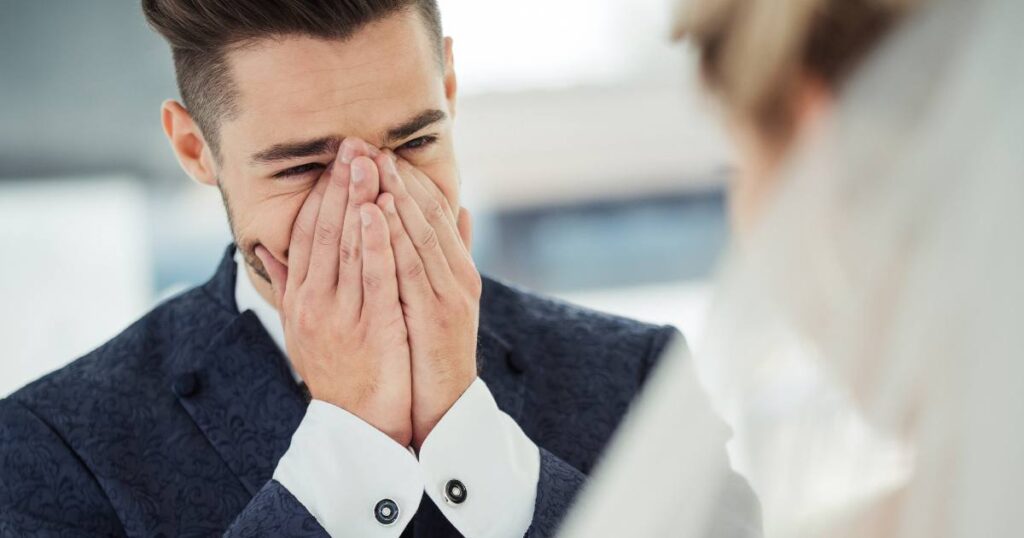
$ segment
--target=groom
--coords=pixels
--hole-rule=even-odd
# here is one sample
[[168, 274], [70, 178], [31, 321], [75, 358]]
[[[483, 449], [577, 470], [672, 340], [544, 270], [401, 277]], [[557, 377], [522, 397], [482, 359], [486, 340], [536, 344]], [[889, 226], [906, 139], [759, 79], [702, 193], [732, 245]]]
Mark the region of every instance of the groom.
[[[210, 281], [157, 307], [102, 347], [0, 401], [0, 536], [344, 536], [359, 537], [550, 536], [674, 331], [587, 311], [520, 291], [479, 275], [469, 255], [470, 218], [459, 206], [459, 182], [452, 144], [456, 89], [451, 41], [443, 38], [434, 0], [343, 0], [296, 3], [265, 0], [143, 0], [147, 20], [170, 42], [184, 105], [170, 100], [163, 105], [162, 124], [182, 168], [195, 180], [220, 188], [235, 239]], [[739, 479], [722, 528], [756, 529], [756, 500]]]

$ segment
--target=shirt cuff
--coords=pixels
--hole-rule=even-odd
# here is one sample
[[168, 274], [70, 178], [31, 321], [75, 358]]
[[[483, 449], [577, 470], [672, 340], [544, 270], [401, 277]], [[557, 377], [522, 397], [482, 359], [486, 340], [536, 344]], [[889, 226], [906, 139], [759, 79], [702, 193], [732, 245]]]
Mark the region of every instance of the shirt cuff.
[[283, 485], [316, 519], [328, 534], [335, 538], [398, 538], [415, 513], [422, 499], [424, 479], [414, 455], [385, 434], [345, 410], [323, 401], [313, 400], [292, 438], [290, 446], [277, 465], [273, 478]]
[[540, 451], [512, 418], [500, 410], [484, 381], [478, 378], [455, 403], [427, 437], [420, 449], [420, 470], [423, 476], [426, 493], [453, 526], [468, 538], [480, 538], [524, 536], [532, 522], [540, 469]]

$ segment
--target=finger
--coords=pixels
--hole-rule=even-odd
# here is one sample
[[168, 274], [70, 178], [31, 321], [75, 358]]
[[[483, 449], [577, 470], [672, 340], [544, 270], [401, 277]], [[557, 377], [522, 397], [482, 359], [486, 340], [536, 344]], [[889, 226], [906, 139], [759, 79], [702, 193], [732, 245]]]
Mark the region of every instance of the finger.
[[338, 283], [339, 247], [349, 194], [350, 167], [341, 163], [340, 159], [335, 159], [329, 171], [325, 176], [326, 186], [314, 231], [308, 273], [306, 280], [307, 284], [323, 290], [334, 290]]
[[447, 199], [429, 178], [406, 161], [398, 160], [399, 176], [406, 178], [405, 185], [422, 210], [429, 223], [437, 231], [439, 240], [448, 263], [452, 271], [461, 278], [467, 278], [476, 271], [469, 252], [462, 240], [457, 229], [457, 220], [452, 211]]
[[339, 151], [339, 155], [343, 164], [351, 164], [354, 160], [360, 156], [366, 156], [372, 159], [377, 157], [381, 152], [379, 149], [356, 137], [349, 137], [344, 140]]
[[362, 273], [363, 267], [361, 243], [362, 235], [359, 209], [362, 205], [375, 202], [380, 190], [379, 174], [375, 163], [363, 155], [355, 159], [350, 166], [351, 174], [350, 191], [339, 248], [338, 289], [344, 304], [351, 309], [358, 309], [362, 303]]
[[436, 201], [443, 207], [453, 226], [457, 224], [457, 218], [446, 196], [440, 189], [427, 175], [404, 159], [397, 157], [397, 163], [400, 175], [406, 180], [407, 186], [411, 184], [410, 191], [416, 198], [419, 193], [425, 203], [432, 203]]
[[257, 245], [255, 249], [255, 253], [262, 263], [265, 270], [270, 279], [272, 289], [274, 293], [274, 306], [279, 312], [283, 310], [283, 299], [287, 284], [287, 268], [282, 264], [262, 245]]
[[394, 159], [389, 155], [383, 155], [378, 158], [378, 163], [382, 168], [382, 188], [393, 195], [398, 214], [422, 261], [433, 290], [438, 294], [446, 294], [455, 291], [454, 276], [441, 246], [438, 231], [430, 224], [419, 206], [407, 188], [407, 183], [401, 178]]
[[434, 299], [434, 293], [425, 271], [424, 265], [398, 214], [393, 195], [389, 193], [382, 193], [378, 199], [377, 205], [382, 209], [389, 230], [392, 249], [394, 253], [401, 303], [414, 305], [420, 302], [425, 298]]
[[288, 288], [295, 289], [304, 282], [307, 274], [314, 232], [326, 184], [322, 175], [304, 202], [293, 224], [289, 248], [287, 256], [288, 270]]
[[468, 209], [461, 207], [457, 218], [458, 222], [457, 226], [459, 231], [459, 234], [467, 251], [472, 253], [473, 231], [472, 216]]
[[385, 218], [379, 207], [371, 203], [362, 205], [359, 210], [362, 240], [361, 242], [363, 266], [363, 316], [375, 316], [400, 307], [395, 261]]

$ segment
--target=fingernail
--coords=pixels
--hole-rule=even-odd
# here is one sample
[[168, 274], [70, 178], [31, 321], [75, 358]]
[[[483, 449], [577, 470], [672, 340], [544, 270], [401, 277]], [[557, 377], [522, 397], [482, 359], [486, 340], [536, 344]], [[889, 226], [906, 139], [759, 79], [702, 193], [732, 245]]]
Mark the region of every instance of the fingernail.
[[352, 181], [355, 183], [359, 183], [366, 179], [366, 173], [365, 166], [361, 163], [352, 163]]
[[360, 207], [360, 216], [362, 223], [363, 227], [369, 227], [372, 221], [372, 217], [369, 209], [365, 206]]
[[343, 164], [351, 164], [355, 157], [355, 149], [351, 144], [347, 143], [343, 143], [341, 154], [341, 160]]

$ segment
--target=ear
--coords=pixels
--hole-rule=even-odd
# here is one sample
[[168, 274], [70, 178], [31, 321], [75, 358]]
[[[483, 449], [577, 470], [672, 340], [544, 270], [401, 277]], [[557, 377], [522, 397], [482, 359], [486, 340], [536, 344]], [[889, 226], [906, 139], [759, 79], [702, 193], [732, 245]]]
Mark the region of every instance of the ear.
[[175, 100], [165, 100], [161, 108], [162, 124], [166, 135], [177, 158], [182, 168], [193, 180], [208, 185], [217, 186], [217, 175], [212, 152], [195, 122], [185, 107]]
[[448, 104], [450, 116], [454, 119], [456, 113], [457, 91], [457, 80], [454, 67], [453, 46], [453, 41], [451, 37], [444, 38], [444, 53], [445, 57], [444, 78], [445, 93]]

